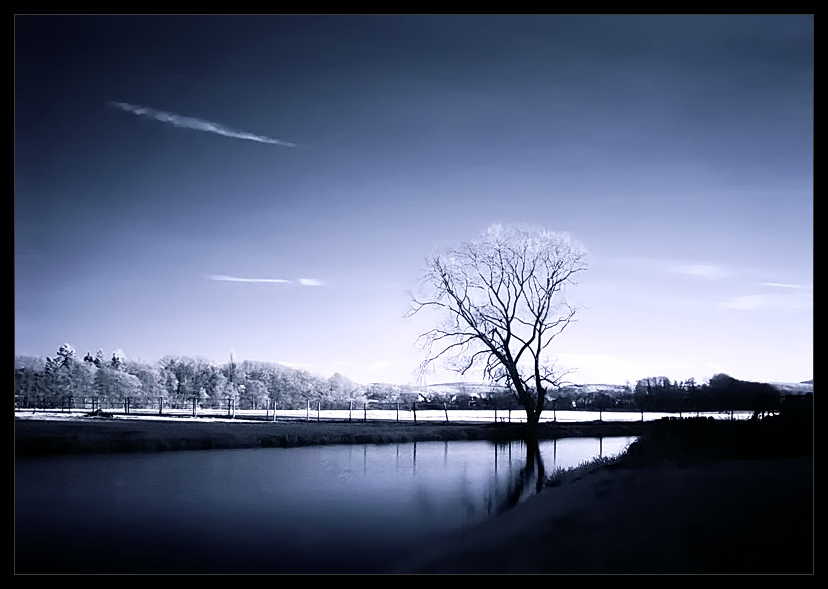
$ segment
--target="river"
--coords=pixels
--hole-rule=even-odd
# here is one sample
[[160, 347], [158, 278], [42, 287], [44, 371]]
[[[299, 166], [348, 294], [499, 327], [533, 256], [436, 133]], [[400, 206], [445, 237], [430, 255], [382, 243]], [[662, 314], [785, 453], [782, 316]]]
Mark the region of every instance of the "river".
[[[379, 573], [388, 571], [431, 539], [487, 517], [535, 492], [534, 484], [520, 488], [527, 470], [537, 473], [537, 463], [523, 442], [501, 443], [456, 441], [376, 445], [353, 445], [172, 452], [153, 454], [59, 456], [19, 458], [15, 462], [15, 569], [17, 573]], [[541, 442], [538, 449], [546, 474], [578, 465], [593, 458], [621, 453], [634, 438], [570, 438]]]

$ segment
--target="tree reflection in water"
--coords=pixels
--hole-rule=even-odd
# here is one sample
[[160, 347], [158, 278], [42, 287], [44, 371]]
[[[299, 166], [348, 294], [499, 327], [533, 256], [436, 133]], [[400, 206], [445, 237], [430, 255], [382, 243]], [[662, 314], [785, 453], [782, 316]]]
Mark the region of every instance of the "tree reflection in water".
[[543, 487], [545, 476], [544, 464], [537, 439], [528, 438], [522, 441], [525, 449], [525, 465], [513, 474], [510, 472], [510, 480], [504, 497], [494, 505], [492, 515], [500, 514], [514, 507], [533, 493], [539, 493]]

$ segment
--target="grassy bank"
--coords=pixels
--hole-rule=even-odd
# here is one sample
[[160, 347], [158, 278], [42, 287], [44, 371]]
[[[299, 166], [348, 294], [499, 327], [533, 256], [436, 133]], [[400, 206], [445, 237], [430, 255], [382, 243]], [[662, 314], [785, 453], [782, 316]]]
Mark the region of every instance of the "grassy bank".
[[649, 424], [644, 435], [619, 458], [595, 461], [551, 476], [542, 492], [501, 515], [432, 543], [395, 571], [401, 573], [456, 574], [814, 574], [813, 426], [810, 418], [799, 419], [778, 418], [749, 422], [716, 422], [705, 420], [660, 421]]
[[[167, 419], [144, 419], [87, 417], [55, 418], [22, 416], [15, 419], [15, 456], [93, 453], [144, 452], [267, 447], [291, 447], [330, 444], [378, 444], [434, 441], [475, 440], [506, 441], [523, 437], [524, 425], [503, 423], [473, 424], [362, 422], [245, 422], [238, 420]], [[637, 436], [643, 432], [646, 424], [639, 422], [542, 423], [538, 431], [538, 438]]]

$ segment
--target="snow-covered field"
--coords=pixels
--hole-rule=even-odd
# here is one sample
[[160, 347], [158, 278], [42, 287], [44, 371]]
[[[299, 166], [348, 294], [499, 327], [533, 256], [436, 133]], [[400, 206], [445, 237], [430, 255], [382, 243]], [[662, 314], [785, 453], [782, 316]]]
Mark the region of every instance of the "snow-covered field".
[[[272, 421], [348, 421], [352, 422], [371, 421], [411, 423], [419, 422], [434, 423], [525, 423], [526, 416], [523, 410], [448, 410], [417, 410], [416, 415], [410, 410], [383, 410], [379, 409], [361, 410], [309, 410], [236, 410], [232, 418], [226, 410], [198, 409], [195, 417], [205, 421], [232, 422], [241, 420]], [[643, 420], [641, 412], [617, 411], [550, 411], [541, 415], [541, 423], [580, 423], [597, 421], [614, 422], [634, 422]], [[165, 410], [163, 415], [159, 415], [157, 410], [145, 409], [131, 409], [128, 415], [121, 409], [109, 410], [114, 418], [180, 420], [191, 421], [194, 417], [191, 410]], [[81, 409], [65, 410], [27, 410], [15, 410], [15, 416], [27, 419], [55, 419], [86, 416], [90, 411]], [[715, 412], [683, 413], [684, 417], [690, 416], [711, 417], [715, 419], [748, 419], [753, 413], [743, 412]], [[652, 421], [667, 417], [678, 417], [679, 414], [656, 412], [644, 412], [643, 421]]]

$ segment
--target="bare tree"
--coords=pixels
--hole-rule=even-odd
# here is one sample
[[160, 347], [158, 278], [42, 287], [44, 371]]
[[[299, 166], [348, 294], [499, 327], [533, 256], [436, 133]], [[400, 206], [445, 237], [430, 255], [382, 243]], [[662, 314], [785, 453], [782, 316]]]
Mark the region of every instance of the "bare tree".
[[586, 250], [567, 235], [539, 229], [505, 227], [494, 225], [478, 238], [429, 256], [419, 294], [413, 296], [411, 316], [430, 308], [438, 310], [445, 320], [441, 325], [422, 334], [419, 339], [426, 352], [426, 358], [421, 366], [422, 371], [439, 359], [449, 360], [450, 368], [463, 374], [475, 367], [482, 367], [484, 376], [492, 381], [508, 385], [524, 408], [530, 425], [537, 425], [542, 412], [547, 391], [550, 387], [559, 387], [568, 371], [558, 371], [547, 356], [549, 345], [574, 318], [576, 311], [564, 298], [564, 287], [575, 283], [576, 275], [587, 269]]

